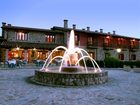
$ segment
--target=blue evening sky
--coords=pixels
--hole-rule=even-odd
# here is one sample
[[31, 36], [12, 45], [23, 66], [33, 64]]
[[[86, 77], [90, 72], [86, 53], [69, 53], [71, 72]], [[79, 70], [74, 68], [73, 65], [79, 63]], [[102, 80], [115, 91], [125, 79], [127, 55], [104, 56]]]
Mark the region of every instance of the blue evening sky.
[[107, 34], [107, 32], [111, 32], [115, 30], [117, 34], [122, 35], [133, 37], [140, 38], [140, 0], [0, 0], [0, 22], [6, 22], [6, 23], [18, 26], [30, 27], [39, 28], [44, 28], [48, 29], [54, 26], [63, 26], [63, 20], [65, 19], [69, 20], [69, 27], [72, 27], [72, 24], [76, 24], [76, 27], [80, 29], [85, 28], [89, 26], [92, 31], [99, 30], [101, 27]]

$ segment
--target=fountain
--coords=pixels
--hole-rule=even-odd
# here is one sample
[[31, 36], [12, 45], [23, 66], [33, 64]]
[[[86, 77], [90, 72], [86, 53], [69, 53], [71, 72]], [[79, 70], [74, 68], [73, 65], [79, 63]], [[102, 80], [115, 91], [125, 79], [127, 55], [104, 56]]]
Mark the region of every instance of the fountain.
[[[35, 75], [31, 80], [38, 84], [56, 86], [83, 86], [88, 85], [101, 84], [107, 82], [108, 78], [108, 72], [104, 70], [101, 70], [101, 69], [93, 58], [89, 56], [89, 55], [86, 50], [85, 50], [81, 48], [75, 47], [74, 33], [73, 29], [70, 34], [69, 42], [68, 44], [68, 48], [67, 48], [63, 46], [59, 46], [57, 47], [50, 53], [43, 66], [40, 70], [36, 70], [35, 73]], [[64, 55], [62, 56], [56, 56], [52, 58], [52, 54], [59, 49], [63, 49], [64, 51]], [[51, 67], [51, 63], [56, 59], [59, 59], [57, 58], [61, 59], [61, 62], [59, 67], [55, 66], [56, 67]], [[87, 67], [87, 60], [88, 60], [92, 63], [92, 67]]]

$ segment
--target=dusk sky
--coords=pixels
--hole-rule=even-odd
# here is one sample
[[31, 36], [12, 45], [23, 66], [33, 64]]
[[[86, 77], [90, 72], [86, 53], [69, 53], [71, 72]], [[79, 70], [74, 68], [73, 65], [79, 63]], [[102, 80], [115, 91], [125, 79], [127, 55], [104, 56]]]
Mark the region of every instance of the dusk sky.
[[140, 38], [140, 0], [0, 0], [0, 23], [5, 22], [13, 25], [26, 27], [43, 28], [49, 29], [53, 27], [54, 26], [59, 26], [63, 27], [63, 20], [67, 18], [70, 28], [74, 24], [76, 24], [76, 28], [80, 29], [85, 28], [89, 26], [92, 31], [99, 30], [101, 27], [105, 33], [114, 31], [115, 30], [117, 34], [127, 36], [133, 37]]

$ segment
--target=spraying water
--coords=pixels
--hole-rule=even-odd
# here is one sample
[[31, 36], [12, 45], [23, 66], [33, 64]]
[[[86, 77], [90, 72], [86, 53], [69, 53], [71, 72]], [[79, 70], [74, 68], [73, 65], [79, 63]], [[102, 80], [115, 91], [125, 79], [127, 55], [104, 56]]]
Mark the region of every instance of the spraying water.
[[[82, 60], [84, 64], [85, 65], [81, 65], [84, 66], [84, 69], [87, 74], [88, 72], [88, 68], [86, 64], [86, 61], [87, 59], [91, 61], [93, 66], [93, 71], [96, 72], [102, 72], [102, 71], [94, 59], [90, 57], [86, 50], [79, 48], [75, 48], [75, 40], [74, 35], [75, 37], [74, 32], [74, 30], [71, 30], [71, 31], [68, 44], [68, 48], [67, 48], [63, 46], [59, 46], [54, 49], [50, 54], [46, 60], [41, 70], [48, 71], [48, 67], [54, 59], [60, 58], [61, 59], [61, 63], [59, 68], [59, 72], [62, 72], [63, 69], [71, 69], [69, 70], [75, 69], [79, 70], [80, 69], [82, 73], [83, 70], [81, 68], [80, 61]], [[63, 49], [65, 51], [63, 56], [56, 56], [52, 58], [51, 58], [53, 53], [57, 50], [59, 49]]]

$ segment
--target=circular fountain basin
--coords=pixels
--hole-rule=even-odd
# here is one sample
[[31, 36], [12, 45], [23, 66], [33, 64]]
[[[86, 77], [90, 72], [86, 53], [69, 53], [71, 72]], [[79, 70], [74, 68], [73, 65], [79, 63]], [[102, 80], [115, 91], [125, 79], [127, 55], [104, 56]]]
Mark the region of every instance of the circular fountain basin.
[[106, 71], [98, 72], [94, 73], [96, 72], [92, 72], [90, 71], [89, 73], [83, 72], [66, 72], [50, 71], [44, 71], [36, 70], [35, 73], [35, 75], [32, 79], [32, 81], [38, 84], [44, 85], [57, 86], [85, 86], [89, 85], [102, 84], [108, 81], [108, 72]]

